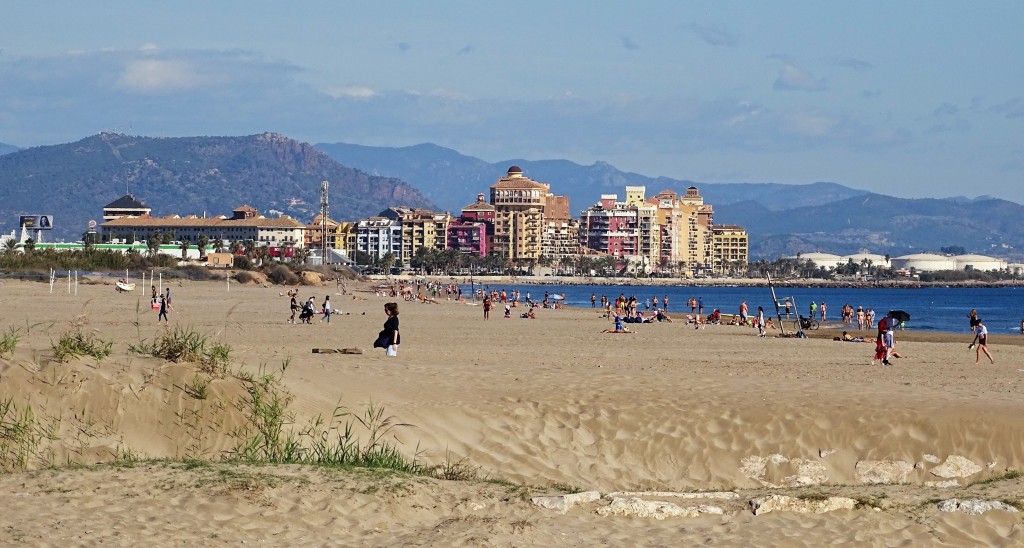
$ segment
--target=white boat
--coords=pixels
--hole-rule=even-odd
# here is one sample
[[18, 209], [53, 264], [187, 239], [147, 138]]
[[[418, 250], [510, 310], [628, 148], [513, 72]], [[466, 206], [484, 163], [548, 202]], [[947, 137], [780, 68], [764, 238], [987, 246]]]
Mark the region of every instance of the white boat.
[[135, 283], [129, 283], [121, 281], [117, 281], [115, 285], [118, 292], [122, 292], [133, 291], [136, 285]]

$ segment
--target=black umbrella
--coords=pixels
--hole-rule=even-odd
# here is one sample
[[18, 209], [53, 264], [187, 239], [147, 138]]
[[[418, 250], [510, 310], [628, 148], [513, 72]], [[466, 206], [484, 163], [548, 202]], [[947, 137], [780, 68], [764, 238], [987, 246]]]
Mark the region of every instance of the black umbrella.
[[893, 310], [889, 312], [889, 316], [891, 317], [899, 322], [905, 322], [910, 320], [910, 314], [904, 311], [900, 310]]

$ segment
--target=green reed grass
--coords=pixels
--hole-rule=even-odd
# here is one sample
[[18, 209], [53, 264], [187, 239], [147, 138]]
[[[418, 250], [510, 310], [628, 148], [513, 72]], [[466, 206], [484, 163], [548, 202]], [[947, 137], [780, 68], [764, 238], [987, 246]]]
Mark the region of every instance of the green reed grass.
[[61, 334], [57, 341], [51, 341], [51, 346], [53, 350], [55, 359], [61, 363], [71, 357], [84, 356], [90, 356], [100, 360], [111, 354], [112, 342], [107, 342], [100, 339], [93, 333], [84, 333], [78, 328]]
[[21, 337], [20, 330], [11, 325], [7, 333], [0, 335], [0, 355], [8, 354], [12, 356]]

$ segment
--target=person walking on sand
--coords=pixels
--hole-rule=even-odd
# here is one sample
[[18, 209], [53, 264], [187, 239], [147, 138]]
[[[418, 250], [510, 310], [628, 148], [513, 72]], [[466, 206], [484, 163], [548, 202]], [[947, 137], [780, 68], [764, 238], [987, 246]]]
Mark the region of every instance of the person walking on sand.
[[758, 337], [766, 337], [765, 324], [764, 311], [762, 306], [758, 306], [758, 313], [755, 322], [759, 332]]
[[294, 324], [295, 322], [296, 314], [300, 308], [297, 301], [296, 297], [296, 293], [291, 293], [290, 302], [290, 309], [291, 315], [287, 323]]
[[697, 301], [698, 314], [703, 316], [703, 310], [704, 306], [703, 302], [702, 297], [699, 297]]
[[596, 308], [596, 294], [592, 293], [591, 298], [591, 300], [592, 308]]
[[160, 296], [160, 306], [158, 316], [158, 324], [161, 318], [162, 318], [169, 323], [168, 315], [167, 313], [170, 308], [170, 303], [169, 299], [165, 296]]
[[739, 315], [741, 324], [746, 325], [748, 308], [748, 307], [744, 299], [741, 303], [739, 310]]
[[975, 339], [969, 347], [970, 348], [976, 346], [976, 360], [975, 365], [978, 365], [980, 361], [980, 356], [982, 352], [990, 359], [991, 364], [994, 364], [994, 359], [987, 347], [987, 339], [988, 333], [987, 328], [983, 323], [980, 318], [975, 318]]
[[817, 305], [815, 301], [811, 301], [810, 305], [809, 306], [809, 314], [808, 318], [813, 319], [817, 310]]
[[483, 315], [485, 320], [488, 320], [491, 307], [491, 301], [489, 296], [485, 296], [482, 306], [483, 308]]
[[826, 319], [826, 313], [827, 307], [826, 302], [822, 301], [819, 307], [820, 315], [820, 321], [825, 323]]
[[322, 306], [323, 317], [321, 319], [321, 324], [325, 319], [329, 324], [331, 317], [332, 313], [332, 309], [330, 299], [329, 301], [329, 295], [325, 296], [325, 300]]

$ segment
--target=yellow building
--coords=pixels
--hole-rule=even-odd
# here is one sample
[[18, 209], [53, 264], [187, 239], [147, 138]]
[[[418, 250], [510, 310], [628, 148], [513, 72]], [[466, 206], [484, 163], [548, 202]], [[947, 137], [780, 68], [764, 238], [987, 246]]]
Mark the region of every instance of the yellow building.
[[450, 212], [440, 213], [420, 208], [404, 207], [393, 207], [382, 212], [381, 216], [390, 219], [400, 221], [401, 225], [401, 259], [410, 260], [420, 248], [437, 249], [447, 249], [447, 233], [451, 218]]
[[748, 263], [748, 254], [749, 248], [747, 231], [742, 227], [734, 225], [714, 225], [713, 230], [713, 267], [715, 272], [720, 274], [729, 273], [735, 270], [745, 268]]
[[513, 166], [508, 169], [507, 175], [490, 187], [491, 204], [495, 207], [494, 236], [494, 251], [505, 256], [512, 261], [536, 261], [541, 256], [545, 213], [550, 186], [525, 177], [519, 166]]

